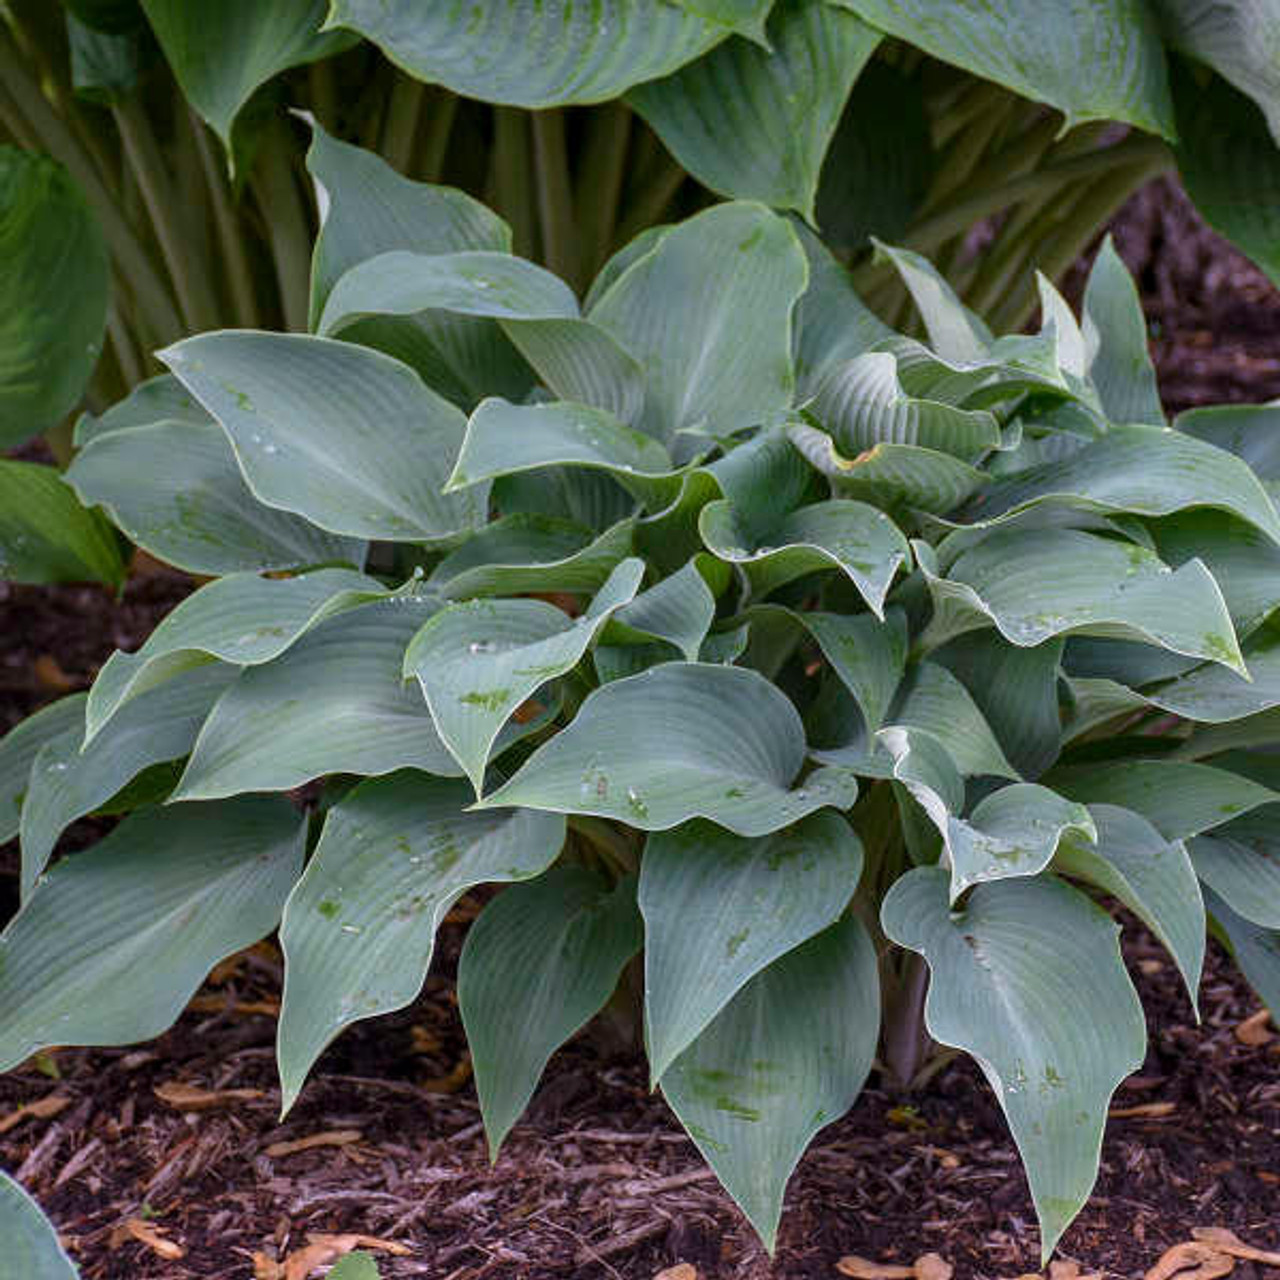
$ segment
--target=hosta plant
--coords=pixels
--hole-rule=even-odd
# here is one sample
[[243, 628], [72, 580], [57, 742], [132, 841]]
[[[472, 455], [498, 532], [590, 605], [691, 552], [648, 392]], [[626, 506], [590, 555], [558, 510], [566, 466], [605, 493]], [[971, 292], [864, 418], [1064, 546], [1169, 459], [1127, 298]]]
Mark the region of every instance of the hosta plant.
[[[1039, 332], [995, 337], [922, 257], [880, 246], [918, 306], [928, 342], [894, 333], [862, 304], [846, 272], [804, 227], [754, 202], [728, 202], [638, 237], [605, 265], [582, 300], [550, 272], [512, 254], [507, 226], [459, 190], [405, 182], [372, 156], [317, 132], [309, 163], [327, 198], [311, 268], [310, 333], [214, 330], [162, 350], [169, 371], [79, 426], [68, 486], [155, 557], [209, 578], [133, 653], [113, 654], [89, 691], [46, 707], [0, 743], [0, 838], [21, 835], [23, 906], [0, 939], [0, 1067], [11, 1068], [48, 1045], [124, 1043], [160, 1033], [217, 960], [278, 928], [286, 967], [277, 1056], [285, 1112], [329, 1043], [351, 1024], [409, 1004], [424, 984], [438, 923], [462, 893], [493, 885], [459, 959], [458, 997], [493, 1152], [527, 1105], [551, 1054], [604, 1008], [639, 1017], [652, 1081], [769, 1248], [789, 1175], [815, 1133], [850, 1108], [874, 1066], [903, 1088], [925, 1081], [946, 1051], [973, 1055], [1003, 1107], [1026, 1168], [1047, 1254], [1090, 1193], [1110, 1095], [1145, 1057], [1145, 1025], [1108, 910], [1125, 907], [1169, 949], [1194, 1006], [1209, 926], [1273, 1007], [1280, 1005], [1280, 853], [1277, 849], [1280, 553], [1278, 410], [1267, 406], [1200, 410], [1165, 423], [1133, 285], [1109, 244], [1096, 257], [1079, 319], [1043, 279]], [[51, 862], [61, 831], [103, 809], [124, 819], [92, 850]], [[463, 375], [488, 389], [468, 413], [448, 393]]]

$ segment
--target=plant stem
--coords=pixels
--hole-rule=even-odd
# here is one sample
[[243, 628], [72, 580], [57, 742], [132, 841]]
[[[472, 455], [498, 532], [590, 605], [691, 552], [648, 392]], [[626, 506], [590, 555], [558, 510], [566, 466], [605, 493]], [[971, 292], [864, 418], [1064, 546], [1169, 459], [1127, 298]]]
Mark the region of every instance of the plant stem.
[[603, 819], [589, 816], [571, 815], [568, 819], [569, 828], [596, 850], [623, 875], [635, 872], [639, 864], [634, 848], [621, 832]]
[[278, 286], [285, 328], [295, 332], [307, 332], [311, 237], [308, 218], [293, 170], [293, 146], [288, 124], [278, 116], [267, 128], [258, 162], [254, 169], [253, 186], [267, 229]]
[[923, 1011], [928, 985], [928, 968], [922, 956], [914, 952], [908, 952], [886, 1008], [883, 1038], [885, 1066], [898, 1084], [905, 1087], [917, 1076], [928, 1054], [931, 1041], [924, 1024]]
[[218, 311], [205, 278], [198, 268], [198, 255], [194, 254], [178, 222], [182, 206], [166, 171], [159, 147], [149, 122], [137, 98], [130, 96], [113, 105], [112, 110], [122, 141], [126, 158], [136, 178], [165, 262], [176, 289], [184, 321], [189, 330], [198, 331], [217, 327]]
[[657, 171], [638, 191], [629, 194], [625, 205], [629, 211], [619, 227], [613, 245], [624, 244], [640, 232], [658, 223], [684, 182], [687, 173], [658, 146], [651, 168]]
[[494, 142], [492, 155], [494, 198], [498, 211], [512, 227], [515, 254], [524, 257], [533, 257], [535, 245], [534, 199], [527, 117], [524, 112], [511, 107], [499, 106], [494, 109]]
[[623, 188], [631, 125], [631, 112], [623, 103], [611, 103], [601, 107], [591, 114], [574, 191], [574, 203], [580, 222], [585, 270], [592, 276], [606, 258], [611, 244]]
[[113, 300], [107, 314], [107, 331], [109, 340], [126, 389], [130, 389], [142, 380], [143, 370], [141, 358], [124, 323], [117, 303]]
[[431, 101], [418, 167], [418, 171], [425, 181], [438, 182], [442, 173], [459, 101], [458, 96], [438, 88]]
[[337, 109], [337, 96], [332, 59], [323, 59], [309, 65], [307, 71], [308, 86], [311, 112], [319, 124], [328, 131], [333, 131]]
[[419, 120], [419, 110], [425, 90], [425, 84], [398, 71], [394, 75], [388, 107], [383, 121], [381, 151], [387, 162], [402, 173], [408, 173]]
[[203, 121], [193, 111], [190, 117], [192, 130], [206, 186], [210, 195], [221, 254], [221, 263], [229, 288], [233, 316], [237, 325], [248, 328], [256, 327], [258, 320], [257, 306], [252, 277], [236, 212], [232, 206], [225, 171], [218, 161]]
[[563, 110], [552, 109], [533, 112], [531, 118], [535, 165], [535, 173], [542, 238], [543, 259], [548, 268], [575, 287], [579, 286], [577, 264], [578, 259], [572, 195]]

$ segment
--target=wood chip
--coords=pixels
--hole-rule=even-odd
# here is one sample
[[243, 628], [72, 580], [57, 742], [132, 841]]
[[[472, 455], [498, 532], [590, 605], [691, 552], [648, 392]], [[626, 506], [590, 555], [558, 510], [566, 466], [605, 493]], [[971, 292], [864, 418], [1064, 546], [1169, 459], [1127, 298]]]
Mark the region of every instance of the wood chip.
[[129, 1239], [140, 1242], [164, 1259], [175, 1260], [185, 1257], [185, 1250], [175, 1242], [164, 1238], [163, 1234], [167, 1229], [138, 1218], [130, 1218], [113, 1230], [109, 1239], [110, 1248], [117, 1249]]
[[1234, 1035], [1239, 1042], [1250, 1047], [1262, 1046], [1275, 1038], [1267, 1025], [1270, 1020], [1270, 1011], [1264, 1008], [1235, 1026]]
[[695, 1267], [690, 1264], [682, 1262], [654, 1274], [653, 1280], [700, 1280], [699, 1273]]
[[836, 1270], [842, 1275], [852, 1277], [856, 1280], [915, 1280], [916, 1273], [914, 1267], [892, 1264], [881, 1264], [853, 1255], [840, 1258], [836, 1265]]
[[1050, 1263], [1048, 1274], [1049, 1280], [1103, 1280], [1103, 1273], [1099, 1272], [1082, 1273], [1079, 1264], [1073, 1260], [1057, 1260]]
[[1164, 1253], [1153, 1267], [1145, 1273], [1144, 1280], [1169, 1280], [1176, 1275], [1179, 1280], [1211, 1280], [1228, 1274], [1234, 1269], [1235, 1259], [1216, 1248], [1201, 1242], [1185, 1242], [1173, 1246]]
[[265, 1150], [266, 1155], [273, 1158], [279, 1158], [318, 1147], [337, 1146], [344, 1146], [360, 1141], [363, 1132], [356, 1130], [334, 1130], [314, 1134], [297, 1140], [277, 1142], [268, 1146]]
[[253, 1089], [234, 1089], [211, 1091], [177, 1081], [170, 1081], [154, 1088], [155, 1095], [163, 1102], [176, 1110], [187, 1112], [210, 1110], [234, 1106], [239, 1103], [257, 1100], [265, 1096], [264, 1091]]
[[1193, 1228], [1191, 1235], [1197, 1241], [1208, 1244], [1219, 1252], [1244, 1260], [1254, 1261], [1267, 1266], [1280, 1267], [1280, 1252], [1274, 1252], [1258, 1249], [1246, 1244], [1231, 1230], [1223, 1227]]
[[953, 1266], [936, 1253], [931, 1252], [923, 1255], [916, 1260], [913, 1269], [914, 1280], [951, 1280], [954, 1270]]
[[1122, 1118], [1164, 1118], [1176, 1112], [1176, 1103], [1166, 1101], [1141, 1104], [1125, 1107], [1113, 1108], [1108, 1111], [1108, 1117], [1113, 1119]]
[[53, 1093], [35, 1101], [24, 1105], [0, 1119], [0, 1134], [6, 1133], [27, 1119], [48, 1119], [57, 1115], [73, 1101], [67, 1094]]
[[292, 1252], [281, 1262], [261, 1252], [253, 1254], [254, 1280], [306, 1280], [316, 1269], [329, 1265], [357, 1248], [388, 1253], [397, 1256], [407, 1256], [413, 1251], [400, 1243], [359, 1234], [349, 1233], [340, 1235], [320, 1234], [308, 1234], [308, 1242], [302, 1249]]
[[247, 1016], [260, 1015], [278, 1018], [281, 1006], [278, 1000], [270, 999], [251, 1001], [228, 1000], [227, 996], [215, 993], [209, 993], [193, 997], [187, 1007], [190, 1011], [200, 1013], [227, 1013], [233, 1016]]

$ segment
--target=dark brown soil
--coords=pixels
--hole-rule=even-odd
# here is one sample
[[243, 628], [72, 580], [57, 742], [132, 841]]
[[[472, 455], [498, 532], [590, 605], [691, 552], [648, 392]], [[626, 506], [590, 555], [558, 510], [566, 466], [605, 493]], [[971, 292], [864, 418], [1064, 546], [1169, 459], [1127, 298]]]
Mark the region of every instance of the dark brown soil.
[[[63, 1108], [48, 1117], [28, 1116], [0, 1133], [0, 1159], [50, 1210], [89, 1280], [239, 1280], [254, 1276], [254, 1253], [283, 1258], [316, 1232], [360, 1232], [409, 1247], [406, 1257], [380, 1255], [383, 1275], [478, 1280], [481, 1276], [645, 1280], [678, 1261], [694, 1265], [704, 1280], [788, 1280], [831, 1275], [844, 1253], [904, 1264], [935, 1250], [963, 1277], [1011, 1277], [1037, 1269], [1039, 1241], [1024, 1179], [998, 1107], [974, 1066], [957, 1059], [918, 1097], [889, 1095], [875, 1077], [849, 1116], [822, 1132], [791, 1182], [776, 1261], [770, 1262], [657, 1096], [649, 1095], [638, 1059], [577, 1041], [555, 1057], [531, 1109], [492, 1168], [488, 1164], [453, 996], [452, 970], [468, 910], [466, 900], [443, 930], [438, 959], [421, 1000], [406, 1012], [350, 1030], [325, 1056], [287, 1123], [280, 1126], [272, 1044], [280, 957], [267, 943], [221, 968], [172, 1033], [132, 1050], [58, 1051], [56, 1081], [32, 1068], [0, 1079], [0, 1123], [21, 1105], [58, 1095]], [[1259, 1248], [1280, 1249], [1280, 1037], [1249, 1046], [1235, 1032], [1260, 1006], [1216, 947], [1209, 954], [1198, 1028], [1169, 960], [1142, 930], [1127, 929], [1126, 954], [1150, 1016], [1151, 1051], [1143, 1068], [1116, 1096], [1096, 1193], [1058, 1250], [1088, 1271], [1138, 1277], [1195, 1226], [1227, 1226]], [[1179, 192], [1160, 182], [1131, 200], [1114, 227], [1119, 249], [1140, 280], [1168, 406], [1280, 396], [1280, 297], [1255, 269], [1201, 228]], [[41, 589], [0, 584], [0, 733], [50, 697], [86, 684], [114, 646], [134, 646], [193, 584], [182, 574], [136, 575], [119, 601], [91, 586]], [[154, 1092], [175, 1081], [208, 1089], [259, 1091], [210, 1110], [176, 1111]], [[116, 1230], [128, 1219], [145, 1219], [184, 1251], [173, 1259]], [[280, 1141], [344, 1132], [351, 1140], [275, 1157], [266, 1148]], [[1264, 1273], [1245, 1261], [1233, 1273], [1246, 1280]], [[78, 823], [74, 844], [93, 838], [95, 827]], [[13, 865], [13, 847], [0, 851], [0, 873]]]

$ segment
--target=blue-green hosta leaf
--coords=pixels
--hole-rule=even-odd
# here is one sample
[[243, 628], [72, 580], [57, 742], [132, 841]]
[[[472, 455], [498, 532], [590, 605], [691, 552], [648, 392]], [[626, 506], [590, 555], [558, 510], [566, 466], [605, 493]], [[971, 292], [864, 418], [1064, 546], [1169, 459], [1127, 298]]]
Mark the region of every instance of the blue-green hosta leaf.
[[1266, 929], [1280, 929], [1280, 844], [1274, 831], [1276, 809], [1259, 811], [1233, 823], [1223, 831], [1190, 840], [1189, 851], [1196, 875], [1237, 913], [1253, 924]]
[[699, 530], [708, 549], [726, 562], [743, 565], [754, 596], [761, 597], [793, 579], [818, 570], [835, 569], [845, 573], [878, 618], [883, 616], [884, 598], [899, 569], [911, 559], [906, 537], [885, 513], [861, 502], [834, 499], [798, 508], [767, 534], [767, 546], [738, 525], [732, 503], [723, 499], [705, 505], [699, 519]]
[[205, 585], [170, 612], [136, 652], [115, 651], [99, 673], [90, 691], [85, 717], [85, 743], [89, 743], [128, 701], [185, 669], [215, 660], [239, 666], [259, 665], [280, 655], [301, 635], [328, 616], [388, 594], [377, 581], [353, 570], [324, 569], [290, 579], [266, 578], [251, 574], [232, 574]]
[[19, 1275], [40, 1277], [44, 1280], [79, 1280], [79, 1272], [63, 1249], [54, 1226], [45, 1216], [36, 1202], [15, 1179], [0, 1169], [0, 1229], [6, 1242], [6, 1259]]
[[1163, 426], [1165, 419], [1147, 343], [1147, 327], [1134, 281], [1115, 249], [1110, 236], [1106, 237], [1091, 267], [1083, 303], [1082, 330], [1085, 346], [1087, 374], [1098, 394], [1105, 416], [1114, 424], [1142, 423]]
[[1096, 838], [1096, 829], [1087, 809], [1038, 784], [1017, 783], [998, 789], [980, 800], [966, 820], [958, 816], [964, 799], [963, 778], [953, 759], [938, 736], [913, 729], [887, 726], [878, 735], [893, 758], [893, 778], [904, 785], [937, 828], [950, 859], [950, 896], [952, 903], [972, 885], [1014, 877], [1035, 876], [1049, 864], [1062, 841], [1073, 832], [1089, 842]]
[[1203, 889], [1206, 908], [1227, 938], [1234, 958], [1250, 984], [1271, 1011], [1274, 1018], [1280, 1015], [1280, 929], [1271, 929], [1258, 925], [1238, 914], [1207, 884]]
[[124, 579], [125, 569], [115, 535], [101, 515], [82, 506], [55, 468], [31, 462], [0, 458], [0, 579], [28, 583], [101, 581], [117, 587]]
[[109, 288], [107, 252], [96, 216], [78, 185], [53, 158], [0, 145], [0, 259], [6, 264], [0, 292], [0, 449], [11, 447], [58, 424], [80, 398], [100, 352], [105, 328]]
[[641, 363], [647, 388], [639, 428], [669, 444], [678, 432], [695, 430], [719, 436], [774, 419], [790, 406], [795, 385], [791, 361], [791, 313], [807, 282], [805, 254], [787, 222], [758, 204], [731, 203], [714, 206], [666, 232], [653, 249], [629, 266], [594, 303], [588, 318], [609, 333]]
[[[313, 122], [313, 139], [306, 162], [316, 184], [321, 224], [312, 259], [310, 322], [315, 328], [338, 278], [367, 260], [396, 250], [432, 256], [470, 251], [511, 252], [512, 233], [505, 223], [477, 200], [453, 188], [407, 180], [374, 152], [335, 139]], [[345, 331], [344, 338], [386, 351], [412, 365], [431, 387], [467, 411], [486, 393], [522, 398], [532, 384], [529, 370], [494, 319], [433, 310], [405, 317], [385, 316], [363, 321]]]
[[706, 822], [697, 821], [648, 837], [641, 866], [638, 901], [645, 921], [645, 1026], [651, 1078], [655, 1083], [755, 973], [837, 921], [857, 888], [863, 865], [862, 845], [846, 821], [836, 813], [818, 812], [785, 829], [754, 840], [732, 835]]
[[1209, 0], [1156, 0], [1154, 6], [1167, 41], [1189, 57], [1208, 64], [1238, 89], [1253, 99], [1266, 115], [1273, 136], [1280, 145], [1280, 15], [1267, 0], [1234, 0], [1226, 5]]
[[847, 361], [872, 348], [892, 332], [866, 305], [858, 295], [849, 272], [814, 233], [802, 224], [792, 223], [806, 256], [809, 270], [808, 285], [797, 304], [794, 315], [793, 352], [798, 398], [803, 401], [811, 397], [834, 365]]
[[168, 366], [217, 419], [230, 438], [246, 480], [260, 501], [301, 515], [338, 534], [403, 541], [438, 540], [481, 525], [486, 517], [484, 488], [450, 496], [441, 493], [466, 428], [461, 411], [428, 389], [407, 366], [376, 351], [312, 336], [225, 330], [186, 339], [161, 353]]
[[737, 36], [665, 79], [640, 86], [629, 94], [630, 104], [648, 121], [681, 165], [706, 186], [726, 197], [757, 199], [773, 207], [794, 209], [812, 223], [818, 180], [824, 158], [855, 80], [882, 37], [852, 14], [818, 0], [783, 0], [773, 7], [766, 29], [767, 45]]
[[877, 242], [875, 248], [877, 261], [888, 261], [901, 277], [923, 319], [931, 347], [942, 360], [962, 365], [982, 363], [987, 357], [993, 340], [991, 332], [979, 316], [963, 304], [950, 284], [928, 260], [918, 253]]
[[[1188, 70], [1174, 76], [1175, 101], [1178, 105], [1180, 140], [1175, 152], [1182, 182], [1205, 221], [1255, 261], [1274, 283], [1280, 282], [1280, 165], [1274, 133], [1258, 106], [1216, 76], [1211, 76], [1208, 84], [1201, 84]], [[1275, 66], [1271, 53], [1265, 57]]]
[[238, 113], [258, 87], [284, 69], [331, 56], [351, 43], [346, 33], [321, 33], [326, 11], [324, 0], [277, 0], [265, 5], [253, 0], [225, 0], [210, 11], [192, 7], [181, 0], [141, 0], [146, 16], [187, 99], [230, 149], [231, 129]]
[[276, 927], [284, 901], [302, 866], [307, 824], [290, 804], [279, 798], [242, 796], [215, 804], [145, 809], [131, 815], [89, 851], [55, 865], [0, 937], [0, 1070], [8, 1070], [48, 1045], [119, 1045], [152, 1038], [168, 1028], [216, 962], [260, 939]]
[[254, 495], [237, 466], [234, 449], [222, 429], [209, 421], [203, 424], [174, 420], [120, 428], [93, 438], [74, 460], [64, 476], [86, 503], [101, 504], [130, 539], [161, 560], [196, 574], [219, 574], [240, 571], [274, 571], [326, 563], [364, 564], [366, 545], [362, 541], [329, 533], [296, 514], [264, 505]]
[[491, 489], [491, 506], [494, 510], [566, 521], [590, 533], [601, 533], [636, 516], [636, 500], [606, 472], [578, 466], [540, 468], [535, 471], [514, 473], [497, 479]]
[[1056, 107], [1066, 115], [1068, 128], [1089, 120], [1120, 120], [1172, 138], [1175, 130], [1159, 27], [1153, 12], [1137, 0], [1097, 0], [1013, 8], [992, 5], [984, 0], [961, 0], [941, 7], [932, 0], [837, 0], [869, 22], [937, 57], [1009, 88], [1024, 97]]
[[932, 974], [924, 1013], [928, 1030], [939, 1042], [968, 1051], [976, 1058], [1006, 1114], [1025, 1164], [1041, 1228], [1041, 1256], [1046, 1260], [1060, 1236], [1087, 1199], [1095, 1180], [1108, 1100], [1123, 1079], [1142, 1065], [1147, 1041], [1142, 1009], [1121, 962], [1114, 923], [1083, 895], [1051, 877], [1017, 878], [976, 886], [960, 910], [951, 909], [946, 870], [919, 867], [900, 878], [887, 894], [880, 916], [890, 939], [925, 956]]
[[1062, 460], [1033, 467], [996, 482], [966, 511], [966, 523], [979, 526], [1015, 515], [1039, 503], [1049, 502], [1092, 512], [1163, 516], [1195, 507], [1210, 507], [1232, 512], [1280, 543], [1280, 517], [1265, 489], [1243, 461], [1228, 452], [1172, 429], [1137, 425], [1118, 427]]
[[1143, 692], [1150, 703], [1188, 719], [1210, 724], [1237, 721], [1280, 706], [1280, 631], [1270, 625], [1246, 642], [1244, 654], [1251, 680], [1215, 664], [1198, 667], [1153, 690]]
[[889, 611], [883, 622], [869, 616], [803, 611], [793, 615], [810, 633], [834, 671], [856, 702], [868, 733], [879, 729], [899, 687], [905, 670], [909, 637], [905, 619], [899, 610]]
[[630, 557], [617, 566], [589, 609], [576, 620], [550, 604], [534, 599], [476, 600], [447, 605], [425, 622], [409, 643], [403, 658], [404, 675], [417, 679], [440, 737], [480, 795], [491, 750], [504, 724], [539, 687], [574, 668], [611, 615], [635, 595], [644, 573], [643, 561]]
[[284, 1111], [292, 1106], [312, 1066], [327, 1044], [352, 1022], [404, 1007], [418, 995], [429, 967], [439, 922], [462, 893], [476, 884], [524, 879], [540, 874], [558, 855], [566, 832], [563, 816], [519, 810], [467, 813], [472, 791], [464, 780], [429, 778], [409, 769], [362, 783], [329, 811], [317, 850], [286, 904], [280, 936], [287, 967], [277, 1045]]
[[[723, 568], [709, 557], [701, 556], [623, 604], [617, 611], [605, 637], [606, 641], [622, 639], [630, 643], [655, 639], [669, 644], [689, 662], [697, 661], [715, 616], [716, 594], [708, 584], [708, 578], [716, 582], [716, 570]], [[726, 583], [721, 582], [717, 584], [722, 591]]]
[[20, 815], [29, 784], [32, 764], [42, 748], [49, 742], [73, 731], [83, 733], [86, 694], [76, 693], [62, 698], [42, 708], [17, 724], [0, 741], [0, 846], [17, 836], [20, 828]]
[[1073, 766], [1053, 771], [1052, 785], [1063, 794], [1091, 805], [1119, 806], [1143, 816], [1168, 841], [1186, 840], [1227, 823], [1264, 805], [1280, 801], [1280, 792], [1226, 769], [1191, 762], [1167, 760], [1109, 760], [1102, 764]]
[[931, 655], [932, 661], [948, 669], [968, 690], [1011, 763], [1023, 777], [1035, 779], [1057, 758], [1061, 745], [1061, 720], [1058, 696], [1058, 681], [1064, 642], [1052, 639], [1030, 649], [1007, 644], [995, 630], [967, 632]]
[[151, 425], [162, 421], [185, 422], [199, 426], [212, 425], [214, 420], [173, 375], [166, 373], [148, 379], [136, 385], [127, 396], [96, 417], [88, 413], [82, 413], [75, 424], [74, 443], [79, 449], [108, 433], [128, 427]]
[[1263, 480], [1280, 480], [1280, 400], [1262, 404], [1226, 404], [1195, 408], [1179, 414], [1174, 423], [1176, 429], [1237, 455]]
[[574, 522], [553, 517], [519, 513], [490, 523], [441, 561], [430, 578], [429, 585], [447, 599], [539, 592], [590, 593], [600, 588], [618, 563], [631, 553], [634, 537], [634, 521], [627, 519], [594, 536], [592, 530]]
[[1112, 638], [1133, 639], [1243, 670], [1243, 660], [1219, 587], [1200, 561], [1194, 559], [1173, 572], [1146, 548], [1070, 529], [998, 530], [956, 560], [945, 578], [936, 575], [923, 544], [915, 544], [935, 605], [927, 636], [939, 642], [991, 622], [1010, 643], [1030, 648], [1058, 635], [1081, 631]]
[[626, 425], [606, 410], [568, 402], [516, 405], [498, 398], [487, 398], [472, 412], [457, 461], [445, 488], [447, 492], [463, 489], [501, 476], [558, 465], [589, 467], [605, 471], [638, 499], [655, 510], [667, 507], [681, 488], [666, 448], [651, 437]]
[[662, 830], [694, 817], [706, 817], [740, 835], [766, 835], [822, 807], [848, 808], [856, 796], [856, 782], [845, 770], [822, 770], [791, 790], [805, 757], [804, 731], [797, 711], [779, 689], [752, 670], [706, 664], [668, 663], [597, 689], [585, 700], [572, 723], [536, 751], [510, 781], [481, 802], [487, 808], [513, 804], [614, 818], [644, 830]]
[[763, 47], [767, 47], [766, 32], [767, 5], [762, 5], [756, 0], [669, 0], [676, 6], [689, 12], [707, 18], [757, 41]]
[[818, 1130], [842, 1116], [856, 1099], [869, 1072], [879, 1036], [880, 986], [874, 947], [858, 918], [849, 916], [778, 959], [749, 981], [663, 1076], [662, 1090], [677, 1117], [769, 1250], [773, 1251], [785, 1186], [804, 1151]]
[[141, 75], [150, 59], [150, 51], [138, 31], [113, 33], [96, 29], [80, 20], [70, 8], [65, 17], [72, 86], [77, 99], [106, 107], [121, 103], [137, 90]]
[[1126, 685], [1103, 678], [1080, 678], [1063, 676], [1067, 692], [1067, 707], [1063, 727], [1063, 743], [1071, 743], [1102, 724], [1121, 716], [1132, 717], [1135, 712], [1145, 711], [1148, 705], [1145, 699]]
[[782, 428], [768, 428], [731, 447], [718, 458], [700, 470], [713, 479], [721, 495], [733, 505], [736, 523], [755, 537], [762, 537], [799, 505], [812, 485], [812, 474], [803, 457], [790, 442]]
[[217, 663], [181, 673], [163, 685], [138, 696], [117, 716], [113, 733], [82, 749], [84, 722], [75, 724], [43, 747], [34, 760], [21, 817], [22, 872], [21, 877], [24, 898], [33, 890], [62, 832], [72, 822], [96, 810], [147, 767], [186, 756], [213, 704], [235, 677], [235, 669]]
[[734, 6], [739, 17], [728, 25], [660, 0], [603, 0], [587, 8], [568, 0], [494, 0], [481, 8], [461, 0], [445, 0], [424, 10], [411, 0], [333, 0], [330, 23], [353, 28], [379, 46], [390, 59], [417, 78], [442, 84], [456, 93], [490, 102], [534, 108], [607, 101], [638, 83], [666, 75], [710, 49], [747, 21], [763, 18], [769, 7], [768, 0]]
[[853, 458], [842, 456], [829, 434], [801, 422], [788, 426], [788, 435], [794, 445], [829, 482], [835, 495], [859, 499], [886, 508], [902, 506], [939, 514], [953, 510], [989, 483], [989, 477], [971, 465], [949, 455], [913, 445], [882, 443]]
[[1096, 824], [1096, 841], [1087, 845], [1068, 839], [1059, 851], [1054, 863], [1055, 870], [1098, 886], [1124, 903], [1151, 929], [1175, 959], [1198, 1017], [1197, 994], [1202, 970], [1205, 942], [1205, 913], [1195, 873], [1185, 845], [1179, 840], [1168, 840], [1144, 816], [1110, 804], [1091, 804], [1088, 811]]
[[410, 597], [375, 601], [325, 620], [271, 663], [243, 669], [214, 709], [201, 731], [174, 800], [211, 799], [246, 791], [289, 790], [325, 773], [347, 772], [378, 776], [406, 766], [449, 777], [462, 772], [441, 742], [419, 691], [402, 679], [403, 652], [414, 634], [442, 605], [438, 598]]
[[477, 1090], [491, 1154], [496, 1159], [501, 1144], [531, 1098], [550, 1055], [592, 1018], [612, 996], [623, 968], [641, 947], [643, 930], [635, 899], [635, 882], [630, 877], [611, 889], [596, 873], [582, 866], [563, 866], [527, 883], [511, 887], [489, 903], [468, 932], [458, 965], [458, 999], [475, 1070]]

